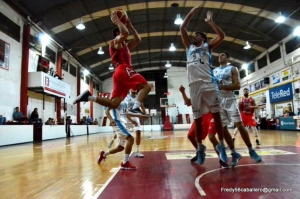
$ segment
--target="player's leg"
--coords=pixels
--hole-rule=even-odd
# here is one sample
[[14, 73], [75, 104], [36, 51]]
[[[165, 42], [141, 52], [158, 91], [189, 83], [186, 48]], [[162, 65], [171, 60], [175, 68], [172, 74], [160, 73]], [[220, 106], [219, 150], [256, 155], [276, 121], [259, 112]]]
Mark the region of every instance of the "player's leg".
[[[187, 135], [187, 136], [191, 143], [197, 151], [197, 143], [196, 138], [195, 125], [195, 121], [194, 121], [191, 126]], [[195, 163], [197, 160], [197, 152], [196, 154], [191, 160], [190, 159], [191, 163]]]
[[137, 169], [137, 167], [133, 166], [129, 161], [129, 156], [132, 150], [132, 147], [134, 142], [134, 138], [130, 135], [129, 134], [126, 138], [125, 152], [123, 160], [121, 164], [121, 169]]
[[140, 121], [138, 117], [134, 117], [132, 118], [135, 122], [136, 120], [137, 126], [134, 126], [133, 130], [134, 129], [136, 133], [136, 150], [134, 154], [135, 157], [143, 158], [144, 156], [144, 155], [140, 153], [141, 136], [141, 130]]

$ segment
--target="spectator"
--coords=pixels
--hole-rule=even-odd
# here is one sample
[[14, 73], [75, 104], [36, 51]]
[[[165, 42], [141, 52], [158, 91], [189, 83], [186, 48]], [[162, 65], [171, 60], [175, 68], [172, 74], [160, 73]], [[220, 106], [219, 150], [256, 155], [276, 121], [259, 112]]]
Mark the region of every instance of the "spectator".
[[87, 124], [93, 124], [92, 117], [91, 119], [88, 115], [87, 122]]
[[30, 120], [31, 122], [36, 124], [37, 126], [41, 127], [42, 123], [42, 119], [40, 117], [39, 119], [38, 110], [37, 108], [34, 108], [33, 112], [31, 113]]
[[44, 123], [47, 125], [55, 125], [55, 122], [53, 118], [48, 118], [48, 120]]
[[262, 107], [260, 112], [259, 113], [260, 119], [261, 129], [267, 129], [267, 118], [268, 114], [267, 113], [264, 109], [264, 107]]
[[93, 125], [98, 125], [98, 122], [96, 117], [93, 123]]
[[13, 118], [16, 122], [17, 120], [19, 124], [20, 123], [23, 121], [27, 121], [29, 123], [31, 123], [30, 120], [27, 120], [29, 119], [25, 116], [23, 114], [20, 110], [19, 112], [19, 107], [16, 107], [14, 112], [13, 114]]
[[0, 125], [5, 125], [6, 123], [6, 117], [3, 117], [1, 114], [0, 117]]
[[297, 115], [300, 115], [300, 108], [297, 109], [298, 111]]
[[288, 117], [289, 115], [289, 111], [287, 110], [285, 110], [285, 112], [283, 116], [284, 117]]

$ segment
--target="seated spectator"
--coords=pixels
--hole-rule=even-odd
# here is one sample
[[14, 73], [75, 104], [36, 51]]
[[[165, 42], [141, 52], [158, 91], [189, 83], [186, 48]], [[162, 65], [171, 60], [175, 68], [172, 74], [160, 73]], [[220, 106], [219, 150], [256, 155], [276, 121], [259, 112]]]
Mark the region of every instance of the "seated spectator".
[[287, 110], [285, 110], [285, 112], [283, 116], [284, 117], [288, 117], [289, 115], [289, 111]]
[[96, 118], [95, 119], [93, 123], [93, 125], [98, 125], [98, 122]]
[[87, 124], [87, 121], [86, 116], [82, 116], [84, 117], [80, 120], [80, 124]]
[[0, 125], [5, 125], [6, 123], [6, 117], [3, 117], [1, 114], [0, 117]]
[[91, 119], [88, 115], [87, 122], [87, 124], [93, 124], [92, 117]]
[[37, 124], [35, 125], [41, 126], [42, 124], [42, 120], [40, 117], [39, 119], [38, 110], [37, 108], [34, 108], [33, 112], [31, 113], [30, 120], [31, 122]]
[[45, 125], [55, 125], [55, 122], [53, 118], [48, 118], [48, 119], [45, 123]]
[[30, 120], [27, 120], [29, 119], [25, 116], [23, 114], [20, 110], [19, 112], [19, 107], [16, 107], [14, 112], [13, 114], [13, 118], [16, 122], [17, 120], [19, 124], [20, 123], [23, 121], [27, 121], [29, 123], [31, 123]]

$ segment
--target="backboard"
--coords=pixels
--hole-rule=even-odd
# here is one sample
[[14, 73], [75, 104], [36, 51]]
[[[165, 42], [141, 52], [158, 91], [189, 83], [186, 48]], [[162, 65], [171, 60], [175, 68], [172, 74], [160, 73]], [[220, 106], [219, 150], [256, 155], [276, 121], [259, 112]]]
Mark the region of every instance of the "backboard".
[[160, 98], [160, 107], [176, 107], [175, 98]]

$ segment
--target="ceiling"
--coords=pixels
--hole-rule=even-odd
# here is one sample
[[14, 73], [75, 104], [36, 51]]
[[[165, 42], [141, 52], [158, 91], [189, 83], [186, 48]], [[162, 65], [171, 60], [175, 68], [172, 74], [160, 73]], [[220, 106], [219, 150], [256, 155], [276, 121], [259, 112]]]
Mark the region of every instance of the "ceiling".
[[[186, 61], [185, 50], [180, 37], [179, 27], [173, 23], [178, 13], [183, 19], [193, 6], [202, 4], [204, 8], [195, 13], [187, 28], [191, 35], [196, 31], [201, 31], [207, 33], [208, 38], [213, 38], [215, 34], [210, 26], [204, 22], [207, 10], [214, 11], [213, 20], [226, 33], [226, 39], [213, 51], [213, 65], [218, 66], [218, 53], [225, 51], [229, 52], [232, 58], [231, 63], [239, 68], [242, 63], [252, 61], [262, 53], [292, 33], [294, 28], [300, 24], [300, 0], [255, 0], [191, 1], [111, 0], [17, 0], [3, 0], [16, 9], [24, 16], [27, 16], [47, 32], [83, 65], [102, 80], [112, 77], [112, 72], [107, 69], [111, 62], [108, 50], [109, 42], [113, 39], [112, 31], [116, 26], [111, 22], [110, 15], [115, 9], [120, 8], [126, 10], [135, 28], [141, 36], [143, 42], [132, 51], [132, 58], [133, 66], [137, 71], [166, 70], [165, 63], [169, 60], [173, 67], [186, 67]], [[273, 21], [280, 12], [288, 18], [284, 23], [278, 24]], [[86, 27], [83, 31], [75, 28], [76, 27], [81, 17]], [[174, 52], [168, 51], [172, 42], [178, 49]], [[249, 41], [252, 49], [244, 50], [245, 41]], [[100, 46], [106, 53], [102, 55], [97, 54]], [[174, 3], [179, 5], [174, 7]]]

